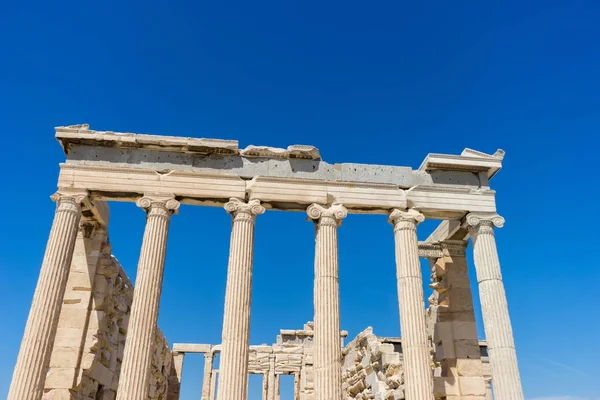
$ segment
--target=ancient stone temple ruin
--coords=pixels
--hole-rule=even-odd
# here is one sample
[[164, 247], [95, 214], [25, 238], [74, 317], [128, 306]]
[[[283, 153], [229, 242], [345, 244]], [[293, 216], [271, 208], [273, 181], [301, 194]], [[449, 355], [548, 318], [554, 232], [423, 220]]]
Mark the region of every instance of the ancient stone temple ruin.
[[[501, 168], [504, 153], [500, 150], [491, 155], [466, 148], [460, 155], [428, 154], [419, 168], [357, 164], [327, 164], [314, 146], [293, 145], [283, 149], [255, 145], [240, 149], [237, 141], [93, 131], [86, 124], [56, 128], [56, 136], [67, 157], [60, 166], [55, 215], [8, 395], [9, 400], [72, 399], [121, 400], [178, 399], [185, 353], [204, 353], [205, 361], [201, 400], [246, 400], [249, 374], [263, 375], [263, 400], [278, 400], [280, 376], [294, 376], [294, 398], [300, 400], [394, 399], [421, 400], [524, 400], [494, 233], [505, 221], [496, 211], [495, 194], [488, 182]], [[169, 344], [157, 325], [169, 223], [181, 204], [223, 207], [233, 218], [221, 344]], [[253, 345], [249, 341], [254, 227], [263, 213], [272, 210], [304, 212], [315, 225], [314, 320], [298, 330], [282, 330], [273, 344]], [[337, 232], [348, 213], [387, 214], [394, 235], [401, 338], [378, 337], [369, 327], [349, 341], [340, 326]], [[135, 287], [113, 255], [108, 235], [108, 201], [134, 201], [147, 216]], [[466, 252], [470, 237], [487, 341], [478, 341]], [[433, 292], [426, 309], [419, 258], [429, 259]], [[417, 240], [417, 225], [426, 218], [441, 220], [437, 229], [423, 243]]]

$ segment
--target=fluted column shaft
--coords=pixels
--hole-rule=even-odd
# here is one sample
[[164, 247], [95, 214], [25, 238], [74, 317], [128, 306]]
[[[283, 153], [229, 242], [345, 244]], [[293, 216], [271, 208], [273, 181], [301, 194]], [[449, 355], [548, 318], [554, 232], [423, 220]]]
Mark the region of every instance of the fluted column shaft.
[[248, 360], [250, 325], [254, 228], [256, 215], [264, 213], [265, 209], [260, 204], [259, 200], [251, 200], [247, 203], [233, 197], [225, 206], [226, 211], [232, 215], [233, 219], [230, 246], [230, 251], [226, 289], [224, 317], [222, 336], [222, 348], [219, 366], [219, 374], [217, 400], [245, 400], [247, 396], [248, 372]]
[[214, 353], [209, 352], [204, 354], [204, 371], [202, 389], [201, 400], [210, 400], [210, 391], [211, 379], [213, 372]]
[[179, 203], [173, 197], [155, 196], [146, 196], [137, 201], [137, 205], [145, 209], [147, 213], [146, 224], [137, 272], [128, 328], [117, 394], [117, 400], [147, 400], [149, 392], [149, 383], [153, 351], [155, 346], [155, 338], [167, 245], [168, 229], [172, 213], [178, 209]]
[[44, 383], [50, 361], [50, 357], [57, 329], [59, 317], [71, 263], [81, 215], [80, 205], [87, 198], [87, 193], [59, 192], [51, 197], [57, 204], [54, 218], [34, 295], [16, 363], [8, 396], [8, 400], [40, 400], [43, 394]]
[[314, 296], [314, 376], [315, 400], [342, 400], [340, 324], [338, 264], [338, 242], [337, 231], [342, 219], [347, 216], [347, 209], [338, 203], [327, 208], [313, 203], [307, 210], [309, 218], [314, 220], [316, 229], [315, 261]]
[[407, 400], [434, 400], [433, 391], [433, 377], [430, 359], [430, 353], [427, 332], [423, 286], [416, 229], [416, 225], [424, 220], [423, 215], [414, 210], [403, 211], [396, 209], [390, 213], [389, 221], [394, 228], [396, 263], [397, 267], [397, 284], [404, 362], [405, 386], [405, 395]]
[[473, 252], [477, 277], [479, 288], [480, 300], [487, 343], [495, 398], [502, 400], [524, 400], [513, 335], [508, 309], [505, 291], [502, 278], [494, 233], [494, 226], [503, 227], [504, 219], [496, 214], [472, 214], [467, 215], [467, 222], [473, 244]]

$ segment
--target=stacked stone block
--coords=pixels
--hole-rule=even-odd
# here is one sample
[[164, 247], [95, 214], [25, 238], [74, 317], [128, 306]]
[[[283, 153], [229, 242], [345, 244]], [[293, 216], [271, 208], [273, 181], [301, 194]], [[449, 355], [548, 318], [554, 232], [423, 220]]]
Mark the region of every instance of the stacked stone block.
[[[51, 357], [50, 367], [45, 383], [43, 400], [114, 400], [116, 396], [133, 295], [133, 285], [112, 253], [106, 232], [101, 230], [89, 232], [82, 230], [76, 241], [75, 251], [59, 320], [59, 326]], [[171, 371], [172, 356], [167, 342], [163, 334], [157, 329], [153, 355], [149, 400], [166, 399], [169, 375]]]
[[360, 400], [366, 399], [387, 400], [397, 400], [404, 399], [404, 378], [401, 363], [401, 354], [395, 351], [393, 343], [382, 343], [373, 333], [370, 327], [361, 333], [344, 348], [344, 361], [342, 369], [342, 375], [344, 398]]
[[481, 357], [468, 272], [467, 262], [464, 254], [466, 241], [458, 253], [446, 255], [432, 262], [432, 287], [434, 291], [429, 300], [431, 305], [428, 311], [429, 319], [429, 330], [433, 343], [435, 368], [434, 375], [434, 392], [437, 397], [444, 397], [448, 400], [486, 400], [486, 385], [484, 379]]

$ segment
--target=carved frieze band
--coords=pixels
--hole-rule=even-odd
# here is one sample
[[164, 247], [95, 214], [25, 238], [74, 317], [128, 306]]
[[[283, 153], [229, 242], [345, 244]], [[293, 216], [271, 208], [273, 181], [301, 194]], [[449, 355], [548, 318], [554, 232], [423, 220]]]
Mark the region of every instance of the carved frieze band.
[[347, 216], [348, 212], [346, 208], [341, 204], [335, 203], [330, 206], [324, 206], [317, 204], [313, 203], [307, 208], [307, 212], [308, 218], [320, 223], [321, 224], [331, 224], [340, 225], [343, 219]]
[[462, 257], [466, 256], [466, 249], [468, 245], [468, 241], [458, 240], [448, 240], [441, 242], [431, 243], [419, 242], [419, 255], [421, 258], [436, 259], [449, 256]]

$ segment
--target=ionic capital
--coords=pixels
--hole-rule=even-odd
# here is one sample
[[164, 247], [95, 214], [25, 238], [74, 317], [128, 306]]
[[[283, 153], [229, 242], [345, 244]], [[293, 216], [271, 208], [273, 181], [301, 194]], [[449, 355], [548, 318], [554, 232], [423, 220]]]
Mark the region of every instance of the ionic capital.
[[56, 202], [58, 210], [63, 210], [80, 211], [83, 204], [90, 204], [89, 195], [88, 191], [65, 189], [60, 189], [50, 197], [52, 201]]
[[177, 213], [180, 206], [180, 202], [175, 199], [174, 195], [162, 194], [145, 194], [144, 196], [136, 201], [136, 205], [146, 211], [150, 215], [156, 214], [157, 215], [169, 215], [173, 213]]
[[320, 223], [333, 223], [340, 226], [342, 220], [347, 216], [348, 212], [346, 208], [341, 204], [335, 203], [330, 206], [324, 206], [314, 203], [307, 208], [308, 218]]
[[239, 219], [254, 220], [256, 216], [264, 213], [265, 209], [260, 203], [259, 199], [253, 199], [246, 202], [237, 198], [230, 198], [230, 201], [225, 204], [224, 208], [228, 213], [232, 215], [234, 221]]
[[475, 228], [479, 226], [485, 226], [492, 227], [494, 226], [500, 228], [504, 226], [505, 220], [503, 217], [496, 213], [470, 213], [466, 215], [465, 221], [469, 228]]
[[400, 224], [398, 223], [404, 222], [412, 224], [415, 226], [424, 221], [425, 219], [423, 214], [414, 209], [403, 210], [397, 209], [393, 209], [390, 213], [388, 218], [388, 222], [392, 224], [395, 228]]

